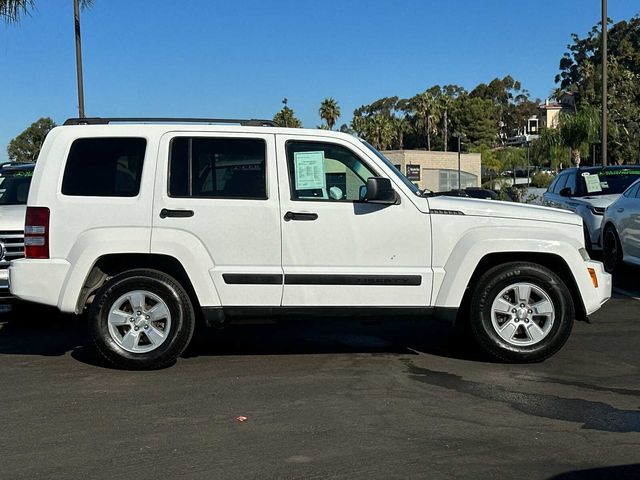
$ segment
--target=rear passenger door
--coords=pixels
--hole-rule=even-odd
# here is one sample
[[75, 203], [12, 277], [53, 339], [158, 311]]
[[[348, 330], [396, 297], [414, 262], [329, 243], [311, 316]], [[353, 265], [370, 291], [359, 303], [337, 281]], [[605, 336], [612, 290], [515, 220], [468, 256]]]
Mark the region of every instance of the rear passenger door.
[[225, 306], [280, 306], [282, 291], [281, 247], [278, 191], [275, 164], [275, 149], [274, 136], [262, 133], [247, 133], [225, 132], [213, 133], [172, 132], [164, 135], [161, 140], [153, 212], [153, 223], [151, 249], [153, 253], [169, 254], [180, 260], [189, 274], [203, 306], [221, 304]]

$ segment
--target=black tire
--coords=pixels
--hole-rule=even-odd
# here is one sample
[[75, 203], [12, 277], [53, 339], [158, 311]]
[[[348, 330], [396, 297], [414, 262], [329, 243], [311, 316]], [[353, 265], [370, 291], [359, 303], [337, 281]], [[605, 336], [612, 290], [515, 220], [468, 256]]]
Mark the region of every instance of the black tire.
[[[471, 299], [470, 312], [471, 331], [476, 342], [482, 350], [498, 360], [513, 363], [528, 363], [541, 361], [555, 354], [566, 342], [571, 332], [574, 319], [574, 306], [570, 292], [562, 280], [548, 268], [533, 263], [513, 262], [497, 266], [484, 273], [477, 282]], [[492, 305], [502, 291], [517, 283], [524, 283], [533, 285], [547, 294], [555, 311], [555, 316], [545, 337], [531, 345], [515, 345], [502, 339], [492, 321]], [[527, 316], [527, 326], [535, 318]], [[525, 328], [524, 323], [516, 328]]]
[[[89, 311], [89, 320], [90, 332], [97, 350], [110, 364], [118, 368], [143, 370], [164, 368], [174, 363], [188, 345], [193, 335], [195, 324], [195, 315], [192, 303], [186, 291], [174, 278], [160, 271], [144, 269], [137, 269], [122, 273], [112, 278], [98, 291]], [[143, 291], [149, 292], [162, 300], [170, 313], [170, 321], [168, 331], [164, 332], [166, 337], [155, 349], [147, 352], [139, 353], [128, 351], [119, 344], [109, 330], [108, 320], [110, 311], [115, 302], [128, 292]]]
[[605, 270], [610, 273], [615, 273], [621, 267], [623, 254], [620, 240], [614, 225], [608, 224], [605, 228], [602, 239], [603, 253], [603, 262]]

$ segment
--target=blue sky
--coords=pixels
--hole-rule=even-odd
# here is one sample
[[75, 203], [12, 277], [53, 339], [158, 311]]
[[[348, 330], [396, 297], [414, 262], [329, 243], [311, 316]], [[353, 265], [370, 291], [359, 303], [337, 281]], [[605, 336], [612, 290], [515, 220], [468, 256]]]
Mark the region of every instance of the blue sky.
[[[584, 35], [600, 19], [600, 0], [416, 0], [290, 1], [226, 0], [95, 0], [94, 6], [82, 14], [86, 114], [90, 116], [181, 116], [271, 118], [280, 108], [284, 96], [307, 128], [319, 125], [318, 108], [321, 100], [329, 95], [337, 99], [344, 113], [338, 124], [349, 121], [354, 108], [384, 96], [411, 96], [435, 84], [457, 83], [467, 88], [510, 74], [534, 95], [544, 99], [554, 87], [553, 79], [572, 32]], [[18, 25], [0, 25], [0, 160], [5, 160], [7, 143], [37, 118], [50, 115], [58, 123], [77, 115], [72, 0], [38, 0], [38, 9]], [[615, 21], [627, 19], [640, 12], [638, 0], [609, 0], [609, 16]]]

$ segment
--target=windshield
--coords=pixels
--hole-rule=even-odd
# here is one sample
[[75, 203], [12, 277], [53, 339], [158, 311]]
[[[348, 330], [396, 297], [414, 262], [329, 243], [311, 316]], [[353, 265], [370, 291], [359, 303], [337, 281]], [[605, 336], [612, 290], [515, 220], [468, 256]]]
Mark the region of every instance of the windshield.
[[580, 177], [580, 189], [583, 195], [598, 195], [619, 194], [623, 192], [635, 181], [640, 177], [640, 168], [631, 168], [627, 169], [606, 170], [594, 172], [583, 172]]
[[10, 172], [0, 173], [0, 205], [26, 205], [30, 184], [32, 179], [33, 171], [17, 171], [15, 172]]
[[386, 166], [390, 168], [392, 171], [414, 194], [419, 195], [420, 193], [420, 189], [398, 170], [393, 163], [375, 148], [370, 144], [364, 140], [360, 139], [362, 143], [368, 147], [376, 156], [384, 162]]

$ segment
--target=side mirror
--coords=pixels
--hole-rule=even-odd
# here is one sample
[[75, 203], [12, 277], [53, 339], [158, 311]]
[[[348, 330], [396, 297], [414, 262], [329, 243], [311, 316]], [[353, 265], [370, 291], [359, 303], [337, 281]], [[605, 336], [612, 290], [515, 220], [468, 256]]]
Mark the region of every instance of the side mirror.
[[364, 196], [364, 201], [369, 203], [388, 204], [395, 204], [397, 200], [397, 194], [393, 189], [390, 181], [388, 178], [378, 177], [371, 177], [367, 179], [366, 192]]
[[570, 187], [564, 187], [559, 191], [559, 195], [563, 197], [570, 197], [572, 193], [572, 191]]

